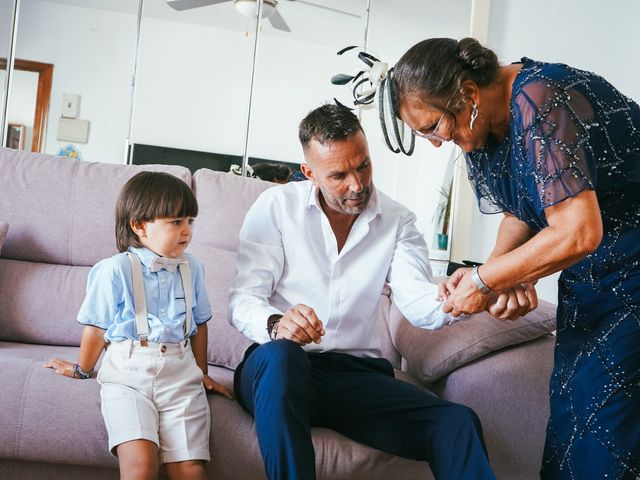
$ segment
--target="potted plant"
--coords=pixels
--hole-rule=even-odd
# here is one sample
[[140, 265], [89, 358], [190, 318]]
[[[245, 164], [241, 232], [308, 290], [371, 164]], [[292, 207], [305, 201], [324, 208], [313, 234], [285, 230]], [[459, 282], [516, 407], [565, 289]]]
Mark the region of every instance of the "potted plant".
[[448, 233], [451, 209], [451, 204], [452, 182], [448, 182], [450, 183], [439, 189], [439, 195], [438, 204], [434, 216], [435, 231], [437, 240], [437, 247], [441, 250], [448, 250]]

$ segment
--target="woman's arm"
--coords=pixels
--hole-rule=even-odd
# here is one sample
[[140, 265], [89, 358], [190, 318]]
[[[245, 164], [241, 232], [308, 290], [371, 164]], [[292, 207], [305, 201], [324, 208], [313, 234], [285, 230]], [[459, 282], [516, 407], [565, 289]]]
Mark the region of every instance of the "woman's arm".
[[[490, 259], [477, 271], [487, 286], [498, 293], [520, 284], [531, 282], [561, 270], [577, 262], [595, 250], [601, 241], [603, 233], [601, 215], [596, 195], [593, 190], [585, 190], [577, 195], [545, 209], [546, 218], [549, 226], [528, 240], [512, 250], [502, 253], [519, 238], [524, 239], [522, 231], [514, 224], [505, 225], [505, 230]], [[465, 274], [447, 300], [444, 310], [455, 313], [476, 313], [485, 309], [490, 301], [490, 296], [481, 294], [469, 274]]]
[[489, 257], [488, 261], [511, 251], [522, 245], [532, 238], [534, 233], [524, 222], [518, 219], [510, 213], [505, 212], [497, 233], [496, 243]]
[[[85, 372], [92, 372], [106, 344], [104, 337], [104, 330], [97, 327], [86, 325], [83, 330], [78, 358], [78, 366]], [[74, 364], [68, 361], [59, 359], [52, 359], [43, 364], [43, 367], [55, 369], [55, 373], [74, 378], [77, 378]]]
[[534, 281], [573, 265], [589, 254], [596, 250], [602, 239], [603, 232], [601, 215], [596, 195], [593, 190], [585, 190], [577, 195], [545, 209], [545, 214], [549, 226], [518, 247], [506, 253], [495, 256], [480, 268], [479, 272], [485, 284], [494, 290], [501, 291], [516, 284]]

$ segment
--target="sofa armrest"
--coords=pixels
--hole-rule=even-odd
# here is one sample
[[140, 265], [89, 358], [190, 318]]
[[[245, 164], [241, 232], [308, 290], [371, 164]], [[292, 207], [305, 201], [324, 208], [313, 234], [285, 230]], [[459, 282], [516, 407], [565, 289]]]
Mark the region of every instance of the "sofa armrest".
[[554, 335], [546, 335], [534, 340], [506, 348], [469, 363], [430, 385], [430, 389], [440, 397], [472, 408], [480, 418], [489, 456], [498, 479], [527, 480], [539, 477], [547, 423], [549, 416], [549, 381], [553, 366]]
[[389, 328], [392, 342], [403, 358], [403, 369], [411, 374], [424, 384], [429, 385], [458, 368], [481, 357], [509, 346], [527, 342], [546, 335], [555, 330], [555, 305], [541, 300], [538, 308], [515, 321], [506, 321], [497, 319], [485, 312], [474, 315], [470, 318], [436, 330], [428, 330], [415, 327], [406, 320], [394, 305], [391, 306]]

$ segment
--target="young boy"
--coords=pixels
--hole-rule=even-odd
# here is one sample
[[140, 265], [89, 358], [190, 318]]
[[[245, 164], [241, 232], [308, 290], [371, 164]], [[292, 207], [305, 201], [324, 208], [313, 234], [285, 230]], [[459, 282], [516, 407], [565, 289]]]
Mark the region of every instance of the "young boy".
[[207, 375], [207, 322], [212, 316], [205, 288], [203, 264], [185, 251], [191, 239], [193, 218], [198, 214], [197, 200], [188, 186], [179, 179], [166, 173], [141, 172], [130, 179], [121, 191], [116, 208], [116, 240], [120, 253], [95, 265], [89, 273], [86, 297], [78, 315], [78, 322], [85, 324], [77, 364], [55, 358], [43, 366], [55, 369], [56, 373], [79, 379], [90, 378], [103, 349], [108, 348], [96, 379], [101, 385], [101, 408], [109, 436], [109, 450], [118, 457], [122, 478], [157, 478], [159, 463], [163, 463], [170, 478], [181, 479], [206, 479], [204, 462], [210, 460], [209, 451], [210, 412], [205, 389], [233, 398], [232, 391]]

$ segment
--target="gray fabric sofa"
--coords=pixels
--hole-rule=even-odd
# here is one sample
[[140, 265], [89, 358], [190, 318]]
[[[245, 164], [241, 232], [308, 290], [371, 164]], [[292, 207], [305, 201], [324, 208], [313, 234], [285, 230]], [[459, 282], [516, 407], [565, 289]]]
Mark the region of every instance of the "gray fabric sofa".
[[[0, 233], [7, 233], [3, 243], [0, 235], [0, 370], [2, 377], [0, 392], [0, 478], [32, 478], [97, 479], [118, 477], [116, 460], [107, 451], [107, 438], [99, 407], [99, 388], [95, 380], [78, 381], [56, 375], [40, 365], [50, 357], [76, 358], [82, 327], [74, 320], [84, 294], [87, 274], [92, 264], [115, 253], [113, 214], [116, 196], [125, 181], [142, 168], [171, 172], [192, 186], [201, 205], [190, 250], [204, 262], [214, 317], [209, 325], [209, 359], [211, 376], [230, 385], [234, 369], [250, 342], [227, 323], [227, 293], [233, 279], [237, 237], [245, 212], [260, 192], [274, 184], [203, 169], [193, 174], [179, 166], [131, 166], [81, 162], [65, 158], [0, 149]], [[548, 412], [547, 387], [553, 359], [554, 306], [546, 304], [517, 322], [501, 322], [484, 314], [435, 332], [414, 329], [393, 306], [388, 290], [380, 294], [378, 326], [385, 336], [384, 352], [401, 378], [451, 400], [471, 406], [481, 417], [492, 463], [499, 479], [537, 479]], [[432, 478], [427, 463], [402, 459], [365, 447], [327, 429], [314, 429], [318, 478], [335, 480]], [[236, 403], [219, 396], [208, 396], [212, 412], [211, 461], [206, 468], [211, 479], [256, 480], [265, 478], [251, 418]]]

